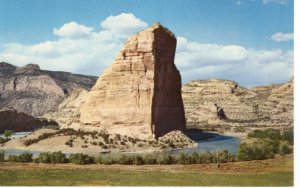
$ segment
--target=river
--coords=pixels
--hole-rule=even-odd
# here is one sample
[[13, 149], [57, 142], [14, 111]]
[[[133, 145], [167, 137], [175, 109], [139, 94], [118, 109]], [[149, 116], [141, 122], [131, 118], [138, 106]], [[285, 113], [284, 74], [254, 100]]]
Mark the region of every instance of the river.
[[[199, 152], [197, 153], [208, 151], [212, 152], [215, 151], [228, 150], [229, 153], [235, 154], [237, 153], [240, 142], [240, 138], [236, 137], [221, 135], [213, 133], [205, 132], [204, 133], [197, 131], [191, 131], [186, 133], [189, 137], [198, 143], [198, 146], [194, 148], [176, 149], [165, 151], [168, 154], [173, 155], [177, 155], [181, 153], [185, 153], [190, 154], [194, 152]], [[40, 152], [38, 151], [33, 151], [14, 149], [9, 149], [5, 150], [2, 151], [4, 151], [6, 155], [18, 155], [25, 152], [29, 152], [33, 154], [33, 156], [38, 156]], [[27, 135], [31, 133], [29, 132], [17, 132], [12, 135], [12, 138], [19, 138]], [[4, 135], [0, 135], [2, 138], [3, 136]]]

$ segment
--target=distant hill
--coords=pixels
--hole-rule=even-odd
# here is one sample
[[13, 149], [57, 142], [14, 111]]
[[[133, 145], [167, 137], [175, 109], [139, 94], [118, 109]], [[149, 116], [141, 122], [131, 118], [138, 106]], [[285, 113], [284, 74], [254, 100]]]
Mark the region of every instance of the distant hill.
[[[293, 126], [294, 114], [294, 98], [293, 94], [294, 88], [294, 83], [293, 78], [289, 82], [282, 84], [277, 84], [266, 86], [261, 86], [250, 89], [244, 88], [232, 81], [228, 80], [219, 80], [215, 79], [205, 80], [198, 80], [192, 81], [182, 87], [182, 93], [185, 109], [185, 115], [188, 128], [197, 128], [206, 129], [215, 128], [220, 130], [224, 130], [239, 127], [257, 128], [270, 127], [285, 128]], [[227, 118], [220, 118], [218, 112], [221, 108]]]
[[0, 62], [0, 109], [6, 107], [17, 110], [19, 112], [34, 116], [41, 116], [49, 112], [55, 111], [60, 103], [73, 91], [77, 89], [89, 90], [95, 83], [98, 77], [92, 76], [88, 76], [58, 71], [53, 71], [41, 70], [38, 65], [30, 64], [20, 67], [4, 62]]

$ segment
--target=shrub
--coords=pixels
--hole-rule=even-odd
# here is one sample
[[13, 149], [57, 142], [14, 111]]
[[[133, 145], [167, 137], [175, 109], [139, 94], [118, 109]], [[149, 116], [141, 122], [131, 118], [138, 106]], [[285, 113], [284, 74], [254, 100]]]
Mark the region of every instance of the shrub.
[[102, 164], [111, 165], [112, 164], [116, 164], [117, 163], [115, 159], [111, 157], [106, 157], [104, 158], [103, 159]]
[[171, 148], [175, 148], [175, 146], [173, 142], [171, 140], [168, 144], [169, 147]]
[[18, 162], [18, 156], [14, 155], [9, 155], [8, 157], [8, 161], [11, 162]]
[[108, 149], [108, 146], [106, 145], [102, 145], [101, 148], [104, 149]]
[[138, 155], [137, 155], [135, 156], [134, 157], [133, 164], [138, 165], [143, 165], [144, 163], [144, 161], [142, 157]]
[[164, 165], [174, 164], [175, 161], [173, 157], [169, 155], [165, 155], [165, 154], [161, 156], [160, 156], [158, 160], [158, 164], [166, 164]]
[[24, 163], [31, 162], [33, 161], [32, 156], [33, 156], [32, 153], [24, 153], [20, 154], [17, 158], [17, 161], [20, 162]]
[[288, 129], [290, 130], [283, 131], [283, 133], [281, 137], [282, 140], [288, 141], [289, 144], [293, 145], [294, 141], [294, 133], [293, 129]]
[[148, 154], [144, 156], [144, 163], [147, 164], [157, 164], [157, 159], [152, 155]]
[[101, 156], [99, 156], [95, 158], [95, 162], [99, 164], [103, 164], [103, 157]]
[[238, 160], [246, 161], [253, 160], [259, 160], [273, 158], [275, 154], [277, 154], [279, 151], [279, 141], [275, 140], [267, 139], [261, 139], [257, 141], [252, 143], [253, 144], [241, 143], [240, 145], [238, 153]]
[[275, 140], [280, 140], [281, 138], [280, 130], [276, 129], [268, 128], [270, 129], [267, 129], [264, 131], [267, 139], [268, 138]]
[[87, 164], [91, 164], [95, 163], [95, 158], [91, 156], [89, 156], [85, 154], [79, 153], [74, 153], [76, 154], [71, 154], [69, 158], [69, 162], [76, 164], [81, 164], [79, 165]]
[[180, 153], [180, 155], [177, 160], [177, 163], [182, 164], [189, 164], [189, 156], [187, 155], [188, 154]]
[[213, 156], [211, 152], [207, 151], [203, 153], [200, 153], [199, 155], [199, 159], [198, 163], [203, 164], [208, 164], [213, 162]]
[[60, 151], [56, 152], [53, 152], [51, 155], [51, 163], [67, 163], [68, 160], [67, 159], [65, 154]]
[[39, 160], [39, 162], [44, 163], [51, 163], [51, 153], [49, 152], [43, 152], [41, 153], [40, 153], [38, 158]]
[[274, 140], [285, 140], [289, 142], [291, 144], [293, 144], [293, 129], [290, 129], [285, 131], [281, 134], [279, 129], [267, 128], [269, 129], [261, 130], [254, 130], [250, 132], [249, 132], [247, 136], [250, 138], [268, 138]]
[[189, 157], [190, 159], [189, 160], [190, 164], [196, 164], [200, 163], [199, 156], [200, 155], [196, 152], [193, 152], [191, 156]]
[[4, 162], [5, 160], [5, 156], [4, 152], [0, 152], [0, 162]]
[[284, 155], [292, 153], [293, 150], [292, 149], [289, 145], [285, 144], [281, 144], [283, 145], [280, 145], [280, 148], [279, 153], [282, 155]]
[[143, 143], [139, 143], [138, 146], [138, 147], [142, 147], [143, 145]]
[[118, 159], [118, 163], [121, 164], [126, 165], [130, 165], [134, 163], [134, 158], [130, 156], [123, 155]]
[[2, 144], [7, 142], [12, 139], [8, 138], [4, 138], [0, 137], [0, 144]]
[[13, 131], [11, 130], [5, 130], [4, 132], [4, 136], [7, 137], [11, 137], [13, 133]]
[[255, 129], [257, 130], [254, 130], [248, 133], [247, 136], [251, 138], [265, 138], [265, 134], [263, 130]]
[[224, 163], [228, 162], [229, 154], [230, 153], [226, 150], [221, 151], [217, 152], [216, 151], [216, 155], [218, 162], [223, 163]]

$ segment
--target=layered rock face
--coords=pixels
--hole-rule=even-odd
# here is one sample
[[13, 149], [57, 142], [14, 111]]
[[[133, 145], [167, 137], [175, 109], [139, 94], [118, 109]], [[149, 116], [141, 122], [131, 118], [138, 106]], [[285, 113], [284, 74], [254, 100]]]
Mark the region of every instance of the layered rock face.
[[117, 56], [114, 62], [103, 74], [89, 93], [84, 104], [81, 108], [81, 116], [80, 120], [82, 124], [94, 126], [103, 128], [110, 132], [122, 134], [128, 134], [134, 137], [149, 138], [153, 136], [158, 137], [163, 135], [173, 130], [185, 130], [185, 118], [183, 104], [181, 94], [181, 79], [180, 74], [175, 65], [174, 60], [176, 45], [176, 38], [170, 31], [159, 24], [156, 24], [151, 27], [135, 35], [128, 40], [121, 51]]
[[[186, 112], [187, 126], [191, 128], [200, 128], [204, 129], [213, 126], [231, 127], [236, 126], [265, 127], [288, 127], [293, 125], [293, 81], [283, 84], [264, 86], [249, 89], [241, 87], [236, 83], [232, 81], [211, 79], [212, 80], [203, 80], [191, 81], [182, 88], [182, 94]], [[226, 117], [225, 119], [217, 118], [218, 114], [214, 104], [217, 104], [223, 111]]]
[[45, 71], [40, 69], [38, 65], [33, 64], [29, 64], [23, 67], [18, 67], [1, 61], [0, 66], [0, 109], [6, 107], [15, 109], [19, 112], [23, 112], [29, 115], [40, 116], [46, 113], [56, 110], [61, 102], [62, 102], [69, 93], [78, 88], [85, 89], [90, 89], [96, 81], [96, 77], [79, 75], [63, 72]]

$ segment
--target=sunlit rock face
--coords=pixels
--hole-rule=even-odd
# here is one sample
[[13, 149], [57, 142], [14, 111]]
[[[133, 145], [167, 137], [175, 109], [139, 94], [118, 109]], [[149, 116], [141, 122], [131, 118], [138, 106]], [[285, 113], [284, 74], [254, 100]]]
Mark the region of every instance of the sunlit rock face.
[[174, 63], [175, 52], [176, 48], [176, 38], [168, 29], [158, 24], [154, 24], [153, 26], [129, 38], [111, 66], [105, 70], [87, 96], [84, 104], [81, 108], [81, 115], [80, 120], [83, 125], [103, 128], [109, 132], [123, 134], [141, 138], [149, 138], [161, 136], [173, 130], [185, 130], [185, 118], [181, 92], [181, 76]]

